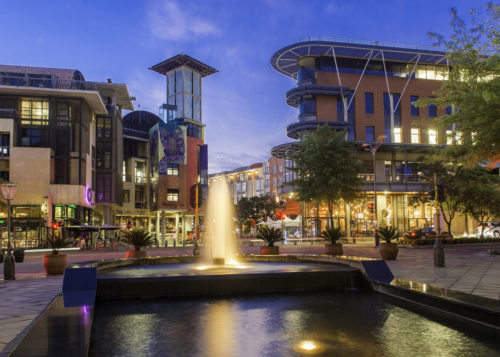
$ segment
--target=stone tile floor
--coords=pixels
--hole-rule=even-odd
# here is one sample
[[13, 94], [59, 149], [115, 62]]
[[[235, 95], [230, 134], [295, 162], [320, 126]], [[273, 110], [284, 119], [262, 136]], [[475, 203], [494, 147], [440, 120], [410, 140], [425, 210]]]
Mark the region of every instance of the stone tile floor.
[[[401, 248], [397, 260], [388, 263], [395, 276], [400, 278], [460, 291], [494, 299], [500, 299], [500, 256], [490, 256], [486, 253], [487, 249], [500, 249], [500, 244], [445, 247], [446, 268], [434, 268], [432, 248], [428, 247], [418, 248]], [[63, 277], [46, 277], [42, 264], [42, 253], [26, 254], [25, 262], [16, 264], [16, 276], [18, 280], [12, 281], [0, 281], [0, 357], [7, 356], [16, 345], [36, 318], [61, 291]], [[102, 259], [124, 258], [126, 251], [97, 250], [99, 251], [75, 251], [67, 252], [69, 263]], [[280, 245], [280, 254], [323, 254], [323, 244], [302, 244]], [[346, 244], [344, 248], [344, 255], [379, 258], [378, 250], [368, 244]], [[175, 248], [160, 248], [148, 249], [150, 256], [192, 254], [192, 247], [179, 247]], [[241, 252], [247, 254], [259, 254], [259, 246], [245, 246], [240, 247]], [[3, 278], [3, 265], [0, 272]]]

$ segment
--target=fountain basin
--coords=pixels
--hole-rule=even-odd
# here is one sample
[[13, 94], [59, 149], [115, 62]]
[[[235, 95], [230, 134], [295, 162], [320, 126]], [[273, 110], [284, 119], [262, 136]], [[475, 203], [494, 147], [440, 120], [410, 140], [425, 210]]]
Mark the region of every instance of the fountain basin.
[[226, 266], [215, 265], [209, 266], [196, 263], [135, 266], [131, 266], [102, 271], [98, 276], [97, 300], [166, 298], [173, 297], [196, 297], [244, 294], [278, 293], [308, 291], [324, 291], [344, 289], [360, 289], [362, 276], [360, 270], [339, 264], [298, 263], [246, 262], [242, 265]]

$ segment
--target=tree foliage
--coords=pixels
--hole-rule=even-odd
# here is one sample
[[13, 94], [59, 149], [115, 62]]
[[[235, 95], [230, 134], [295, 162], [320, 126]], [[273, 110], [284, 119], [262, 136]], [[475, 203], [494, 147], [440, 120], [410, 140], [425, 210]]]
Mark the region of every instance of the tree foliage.
[[433, 94], [437, 97], [418, 100], [418, 106], [433, 104], [443, 108], [449, 106], [455, 109], [452, 114], [436, 119], [443, 130], [454, 129], [461, 132], [463, 136], [462, 145], [453, 145], [450, 149], [461, 154], [463, 163], [474, 163], [483, 159], [493, 159], [499, 155], [500, 121], [500, 60], [499, 56], [500, 40], [499, 31], [500, 5], [489, 3], [485, 8], [471, 11], [469, 24], [459, 17], [455, 9], [451, 9], [451, 25], [452, 35], [448, 38], [436, 33], [428, 33], [436, 40], [436, 44], [447, 51], [447, 58], [450, 70], [448, 80], [443, 81], [442, 87]]
[[243, 198], [239, 200], [236, 207], [237, 218], [241, 228], [244, 225], [251, 227], [255, 226], [256, 223], [260, 221], [265, 221], [267, 217], [275, 214], [277, 206], [277, 204], [268, 197], [261, 197], [256, 196], [249, 198]]
[[345, 131], [334, 131], [325, 125], [318, 127], [317, 131], [304, 134], [299, 143], [299, 150], [294, 154], [293, 159], [295, 163], [296, 180], [294, 181], [299, 200], [308, 202], [325, 203], [328, 207], [331, 222], [333, 222], [333, 205], [341, 199], [350, 202], [357, 196], [361, 183], [358, 174], [362, 172], [360, 166], [354, 155], [355, 151], [353, 143], [345, 140]]

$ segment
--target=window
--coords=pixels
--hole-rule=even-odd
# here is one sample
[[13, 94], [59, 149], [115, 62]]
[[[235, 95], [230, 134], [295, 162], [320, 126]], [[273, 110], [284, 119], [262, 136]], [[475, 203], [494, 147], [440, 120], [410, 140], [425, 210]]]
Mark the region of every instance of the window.
[[59, 126], [71, 126], [71, 107], [69, 104], [65, 103], [57, 103], [56, 112], [56, 125]]
[[130, 190], [123, 190], [123, 202], [126, 203], [130, 202]]
[[187, 126], [187, 136], [193, 137], [201, 139], [202, 137], [202, 127], [194, 124], [188, 123]]
[[179, 165], [174, 163], [168, 163], [167, 166], [167, 175], [176, 176], [180, 175], [179, 174]]
[[373, 114], [374, 112], [374, 94], [372, 93], [365, 93], [365, 113], [369, 114]]
[[273, 186], [277, 186], [277, 179], [275, 178], [273, 178]]
[[375, 141], [375, 137], [374, 128], [373, 126], [368, 126], [366, 127], [365, 128], [365, 140], [368, 142], [373, 142]]
[[49, 117], [49, 102], [40, 100], [21, 100], [21, 124], [26, 125], [48, 125]]
[[394, 133], [394, 142], [396, 143], [400, 143], [402, 142], [401, 133], [401, 128], [394, 128], [393, 135]]
[[146, 208], [146, 205], [145, 186], [136, 186], [135, 191], [135, 208], [137, 208], [141, 209]]
[[281, 185], [282, 185], [282, 177], [279, 177], [278, 180], [278, 184]]
[[98, 117], [96, 118], [97, 126], [97, 138], [111, 138], [112, 136], [112, 118], [110, 117]]
[[179, 190], [177, 189], [168, 189], [167, 192], [167, 201], [176, 202], [180, 201], [179, 200]]
[[447, 115], [451, 115], [452, 111], [452, 106], [446, 106], [446, 113]]
[[429, 144], [437, 144], [437, 131], [433, 129], [429, 129], [428, 133], [429, 137]]
[[96, 173], [96, 201], [107, 202], [111, 201], [112, 195], [112, 173]]
[[411, 116], [419, 116], [419, 109], [415, 104], [416, 100], [417, 102], [419, 98], [418, 96], [410, 96], [410, 103], [411, 107], [410, 108], [411, 112]]
[[419, 144], [420, 142], [420, 129], [418, 128], [411, 128], [411, 143], [414, 143]]
[[112, 167], [112, 142], [110, 141], [99, 141], [101, 142], [97, 142], [96, 156], [97, 162], [97, 168], [111, 169]]
[[145, 162], [137, 161], [135, 163], [135, 182], [138, 183], [144, 183], [146, 182], [145, 167]]
[[281, 165], [279, 165], [279, 173], [282, 173], [283, 171], [283, 166]]
[[432, 104], [430, 105], [429, 105], [428, 109], [428, 113], [429, 117], [435, 117], [437, 116], [437, 112], [436, 105]]
[[446, 144], [448, 145], [452, 145], [453, 143], [453, 134], [452, 130], [446, 130]]
[[461, 145], [463, 144], [462, 137], [462, 132], [460, 131], [456, 131], [455, 136], [455, 142], [457, 145]]

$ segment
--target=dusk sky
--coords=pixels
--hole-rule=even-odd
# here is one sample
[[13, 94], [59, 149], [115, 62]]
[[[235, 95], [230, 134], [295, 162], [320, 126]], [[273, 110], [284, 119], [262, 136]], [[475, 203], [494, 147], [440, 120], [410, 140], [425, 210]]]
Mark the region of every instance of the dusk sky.
[[2, 47], [0, 51], [0, 63], [5, 64], [79, 69], [88, 81], [104, 81], [110, 77], [114, 82], [127, 84], [131, 95], [136, 97], [135, 107], [158, 114], [158, 106], [165, 101], [165, 78], [147, 68], [179, 53], [186, 53], [220, 71], [203, 80], [203, 121], [206, 125], [205, 140], [209, 147], [209, 172], [213, 173], [268, 160], [272, 146], [290, 141], [286, 136], [286, 126], [296, 120], [297, 110], [286, 105], [285, 93], [294, 86], [293, 80], [273, 70], [270, 64], [270, 58], [276, 50], [310, 36], [323, 36], [427, 45], [433, 44], [426, 32], [433, 31], [446, 35], [450, 33], [450, 20], [449, 9], [454, 6], [462, 17], [467, 17], [468, 10], [487, 1], [445, 0], [393, 1], [373, 0], [327, 1], [263, 0], [245, 1], [215, 0], [193, 1], [158, 0], [140, 1], [96, 1], [88, 0], [12, 1], [0, 0]]

